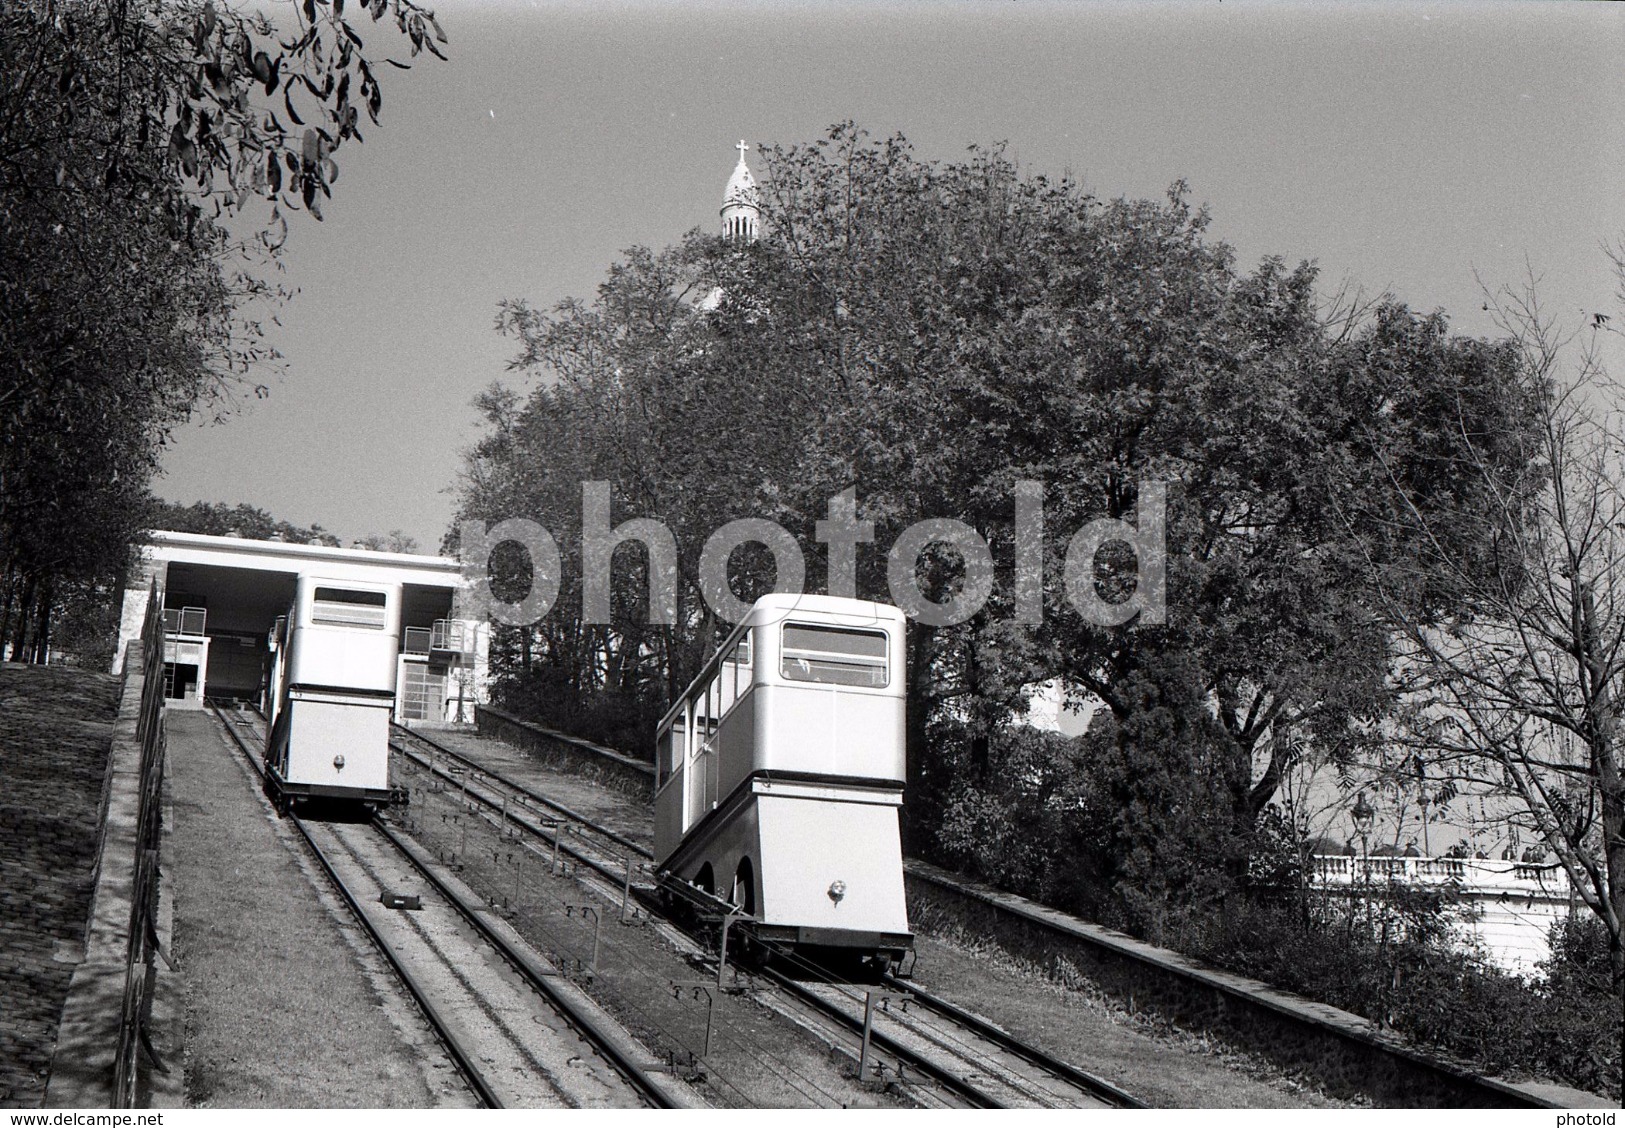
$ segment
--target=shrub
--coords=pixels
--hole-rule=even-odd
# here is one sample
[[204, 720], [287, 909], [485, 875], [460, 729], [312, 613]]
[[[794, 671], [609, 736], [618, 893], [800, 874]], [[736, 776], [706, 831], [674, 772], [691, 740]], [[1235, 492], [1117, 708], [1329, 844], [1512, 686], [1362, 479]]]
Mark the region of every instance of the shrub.
[[1131, 744], [1097, 734], [1075, 739], [1015, 728], [994, 740], [985, 784], [976, 785], [965, 767], [967, 734], [940, 729], [932, 753], [949, 778], [932, 842], [941, 861], [1024, 895], [1371, 1019], [1406, 1038], [1492, 1073], [1537, 1075], [1619, 1098], [1621, 1007], [1609, 988], [1607, 939], [1599, 923], [1579, 914], [1552, 933], [1553, 956], [1535, 981], [1493, 967], [1482, 954], [1452, 949], [1452, 933], [1467, 909], [1447, 891], [1381, 883], [1354, 900], [1308, 883], [1299, 844], [1285, 820], [1267, 809], [1248, 834], [1204, 810], [1204, 791], [1225, 781], [1173, 769], [1198, 734], [1168, 729], [1163, 759], [1150, 738]]
[[568, 671], [552, 666], [537, 666], [523, 673], [501, 677], [492, 687], [493, 703], [519, 716], [642, 759], [652, 759], [654, 733], [663, 712], [663, 704], [623, 692], [600, 690], [581, 701], [570, 685]]
[[[1169, 936], [1174, 947], [1215, 964], [1363, 1016], [1416, 1042], [1468, 1061], [1488, 1073], [1541, 1076], [1619, 1099], [1621, 1092], [1621, 1014], [1618, 1000], [1592, 977], [1547, 973], [1545, 979], [1528, 981], [1491, 965], [1479, 954], [1446, 949], [1444, 935], [1459, 909], [1439, 897], [1396, 886], [1376, 892], [1371, 923], [1365, 922], [1363, 904], [1310, 894], [1311, 912], [1238, 898], [1214, 914], [1181, 913]], [[1600, 930], [1579, 919], [1559, 931], [1579, 933], [1586, 960], [1608, 959]]]

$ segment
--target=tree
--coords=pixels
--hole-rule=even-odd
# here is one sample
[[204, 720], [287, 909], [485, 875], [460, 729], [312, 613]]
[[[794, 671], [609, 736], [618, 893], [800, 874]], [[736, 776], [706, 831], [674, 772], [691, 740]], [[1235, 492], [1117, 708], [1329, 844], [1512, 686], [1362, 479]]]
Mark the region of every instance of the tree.
[[[792, 373], [779, 380], [765, 356], [743, 362], [745, 350], [729, 343], [751, 316], [733, 298], [707, 304], [749, 253], [696, 233], [660, 254], [634, 247], [612, 270], [592, 303], [569, 300], [544, 313], [518, 301], [503, 304], [497, 326], [520, 343], [512, 368], [544, 376], [527, 398], [497, 386], [479, 399], [489, 432], [469, 454], [463, 475], [459, 516], [494, 523], [512, 516], [528, 516], [552, 531], [564, 555], [564, 574], [553, 614], [541, 623], [497, 637], [493, 666], [522, 679], [535, 676], [546, 686], [525, 700], [552, 703], [554, 721], [584, 723], [582, 709], [643, 718], [619, 729], [637, 747], [670, 696], [679, 691], [703, 662], [721, 627], [700, 595], [698, 561], [705, 536], [730, 518], [760, 512], [761, 486], [791, 478], [800, 434], [811, 425]], [[608, 481], [614, 520], [653, 514], [674, 532], [678, 551], [674, 623], [650, 621], [646, 558], [634, 548], [618, 552], [608, 623], [583, 621], [580, 546], [583, 482]], [[745, 573], [736, 585], [749, 599], [762, 590], [762, 563], [744, 551]], [[498, 553], [498, 595], [508, 580], [528, 583], [529, 572], [507, 575], [508, 558]]]
[[[0, 543], [0, 646], [14, 656], [44, 657], [58, 590], [112, 585], [126, 564], [159, 455], [172, 429], [200, 408], [223, 412], [253, 371], [275, 357], [254, 314], [256, 303], [284, 296], [265, 276], [286, 238], [285, 208], [318, 211], [338, 172], [333, 153], [359, 135], [361, 108], [376, 122], [382, 92], [359, 28], [344, 18], [344, 0], [301, 0], [284, 31], [265, 18], [199, 0], [44, 0], [0, 7], [0, 320]], [[357, 0], [374, 21], [388, 14], [416, 53], [444, 39], [431, 13], [409, 0]]]
[[[47, 0], [8, 7], [3, 16], [7, 82], [0, 161], [11, 184], [24, 183], [63, 203], [63, 215], [85, 200], [112, 193], [140, 199], [156, 213], [193, 223], [204, 214], [185, 194], [195, 191], [214, 217], [241, 209], [254, 197], [320, 214], [319, 199], [329, 196], [338, 171], [333, 155], [346, 141], [359, 140], [361, 111], [377, 124], [383, 93], [359, 26], [345, 17], [345, 0], [302, 0], [291, 6], [291, 27], [208, 0]], [[432, 12], [412, 0], [354, 0], [375, 23], [387, 16], [408, 39], [413, 57], [424, 49], [439, 57], [446, 38]]]
[[370, 534], [357, 539], [356, 543], [361, 547], [375, 551], [402, 553], [416, 553], [420, 551], [417, 540], [399, 528], [385, 534]]
[[[1470, 785], [1508, 806], [1508, 821], [1547, 844], [1580, 898], [1606, 929], [1613, 991], [1625, 995], [1621, 924], [1625, 914], [1625, 726], [1625, 440], [1615, 425], [1620, 401], [1593, 349], [1578, 346], [1541, 310], [1534, 279], [1491, 295], [1488, 304], [1510, 341], [1536, 399], [1538, 427], [1532, 432], [1474, 431], [1469, 406], [1448, 402], [1438, 416], [1471, 454], [1449, 468], [1494, 504], [1445, 520], [1424, 506], [1424, 485], [1395, 478], [1396, 516], [1415, 552], [1411, 569], [1385, 567], [1391, 610], [1402, 631], [1421, 728], [1416, 744], [1437, 776]], [[1406, 598], [1407, 593], [1442, 582], [1460, 589], [1463, 598], [1448, 611]], [[1478, 560], [1463, 557], [1456, 540], [1468, 520], [1471, 539], [1488, 553]], [[1521, 460], [1495, 459], [1495, 445], [1526, 443]]]
[[[0, 257], [9, 265], [0, 286], [0, 363], [9, 375], [0, 392], [0, 615], [9, 624], [12, 655], [44, 655], [54, 586], [66, 582], [114, 581], [124, 566], [164, 436], [199, 402], [221, 392], [226, 376], [209, 355], [222, 343], [235, 295], [211, 254], [222, 235], [200, 230], [188, 244], [169, 225], [155, 223], [145, 203], [112, 194], [67, 213], [41, 186], [0, 170]], [[251, 344], [235, 355], [246, 364], [258, 353]], [[59, 147], [64, 160], [78, 162], [83, 154]], [[46, 138], [41, 145], [60, 147], [60, 139]]]
[[[993, 545], [1000, 576], [984, 613], [955, 628], [912, 630], [911, 751], [928, 749], [929, 718], [945, 708], [972, 719], [967, 771], [985, 776], [991, 735], [1019, 709], [1022, 686], [1059, 672], [1105, 703], [1126, 732], [1148, 681], [1219, 722], [1208, 755], [1227, 756], [1238, 825], [1252, 825], [1277, 793], [1283, 773], [1304, 751], [1346, 760], [1375, 739], [1393, 702], [1384, 609], [1363, 569], [1368, 552], [1395, 559], [1406, 549], [1359, 500], [1392, 469], [1431, 486], [1428, 505], [1441, 515], [1487, 504], [1472, 484], [1437, 472], [1461, 444], [1432, 423], [1435, 404], [1457, 393], [1498, 434], [1527, 428], [1527, 401], [1505, 349], [1451, 338], [1443, 316], [1423, 317], [1388, 299], [1368, 322], [1336, 333], [1317, 307], [1314, 268], [1269, 258], [1245, 275], [1177, 183], [1163, 200], [1093, 200], [1072, 183], [1024, 176], [996, 149], [952, 165], [918, 161], [899, 137], [873, 143], [845, 125], [816, 145], [764, 150], [768, 251], [752, 258], [745, 293], [776, 316], [757, 317], [756, 347], [817, 391], [822, 419], [784, 508], [804, 513], [841, 488], [856, 488], [879, 525], [878, 544], [920, 516], [955, 516]], [[1168, 621], [1098, 625], [1077, 614], [1061, 590], [1068, 535], [1097, 516], [1140, 521], [1140, 485], [1167, 483]], [[1012, 497], [1021, 478], [1046, 483], [1045, 622], [1032, 630], [1014, 624]], [[1134, 560], [1104, 552], [1095, 569], [1096, 589], [1112, 600], [1134, 591]], [[932, 559], [921, 571], [927, 590], [940, 598], [958, 582], [955, 562]], [[887, 591], [878, 552], [862, 586], [879, 597]], [[911, 763], [911, 780], [928, 779], [941, 748]], [[1483, 556], [1464, 522], [1457, 544], [1470, 562]], [[1516, 446], [1485, 455], [1517, 460]]]
[[317, 524], [301, 527], [276, 518], [265, 510], [243, 503], [238, 504], [197, 502], [185, 507], [179, 503], [153, 501], [145, 517], [146, 527], [152, 529], [220, 536], [237, 536], [254, 540], [281, 540], [293, 543], [339, 546], [340, 540]]
[[[485, 400], [492, 428], [469, 465], [469, 514], [538, 517], [571, 553], [584, 478], [612, 481], [618, 515], [654, 516], [676, 532], [681, 612], [670, 629], [650, 631], [631, 598], [608, 632], [578, 631], [568, 618], [576, 560], [565, 560], [564, 617], [534, 633], [580, 666], [571, 681], [589, 696], [607, 683], [670, 698], [717, 638], [692, 576], [703, 537], [733, 516], [771, 516], [798, 538], [816, 588], [824, 553], [813, 534], [830, 498], [850, 492], [876, 526], [875, 548], [859, 554], [858, 594], [890, 599], [886, 549], [915, 521], [943, 516], [966, 524], [992, 547], [995, 581], [982, 609], [954, 625], [910, 627], [909, 737], [911, 848], [927, 851], [951, 797], [993, 785], [997, 739], [1020, 715], [1027, 686], [1059, 674], [1108, 705], [1121, 762], [1144, 766], [1166, 751], [1164, 769], [1212, 780], [1214, 864], [1233, 878], [1245, 872], [1248, 839], [1298, 755], [1347, 760], [1377, 738], [1392, 704], [1390, 634], [1365, 562], [1407, 552], [1385, 512], [1362, 499], [1392, 471], [1429, 486], [1428, 510], [1445, 516], [1486, 502], [1470, 480], [1437, 471], [1460, 453], [1455, 435], [1433, 425], [1435, 404], [1458, 393], [1489, 423], [1523, 426], [1516, 372], [1502, 350], [1449, 337], [1447, 322], [1387, 301], [1367, 323], [1332, 329], [1317, 307], [1314, 268], [1270, 259], [1243, 273], [1179, 183], [1162, 200], [1096, 200], [1071, 181], [1024, 175], [996, 148], [949, 164], [920, 160], [901, 137], [873, 140], [848, 123], [811, 145], [763, 148], [765, 238], [749, 247], [694, 235], [669, 252], [634, 251], [612, 269], [593, 306], [567, 302], [547, 316], [510, 304], [500, 323], [523, 344], [515, 367], [545, 375], [528, 398], [496, 391]], [[1069, 536], [1095, 517], [1142, 521], [1141, 485], [1167, 484], [1168, 618], [1103, 625], [1075, 611], [1063, 590]], [[1020, 621], [1014, 500], [1020, 481], [1045, 485], [1044, 621]], [[926, 598], [939, 602], [964, 589], [965, 567], [955, 551], [922, 551], [913, 576]], [[1095, 589], [1112, 601], [1134, 592], [1134, 559], [1106, 550], [1094, 564]], [[1185, 789], [1147, 786], [1141, 800], [1158, 834], [1180, 825]], [[1151, 856], [1125, 826], [1109, 845], [1124, 860]], [[772, 570], [739, 554], [741, 587], [768, 582]], [[1178, 881], [1193, 898], [1222, 894], [1225, 882]], [[1472, 527], [1460, 523], [1464, 559], [1484, 559]], [[1424, 586], [1413, 597], [1444, 605], [1458, 593]]]

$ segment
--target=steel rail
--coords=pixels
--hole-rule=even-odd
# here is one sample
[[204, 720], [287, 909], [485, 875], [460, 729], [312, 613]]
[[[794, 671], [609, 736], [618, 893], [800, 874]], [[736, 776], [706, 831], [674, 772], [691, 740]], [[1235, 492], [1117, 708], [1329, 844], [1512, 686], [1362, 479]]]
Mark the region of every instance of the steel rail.
[[[566, 842], [557, 828], [549, 829], [541, 826], [510, 809], [506, 814], [506, 819], [531, 835], [551, 844], [555, 843], [561, 852], [610, 881], [622, 884], [628, 875], [624, 866], [617, 868], [593, 858]], [[395, 747], [411, 760], [450, 783], [462, 788], [492, 811], [502, 811], [502, 805], [487, 795], [479, 785], [468, 786], [443, 768], [433, 764], [420, 754], [396, 744]], [[511, 782], [487, 769], [481, 768], [484, 774], [505, 786]], [[596, 831], [601, 829], [589, 821], [583, 824]]]
[[[339, 876], [329, 860], [300, 819], [292, 816], [291, 822], [320, 866], [329, 881], [408, 991], [480, 1101], [487, 1107], [501, 1109], [504, 1105], [467, 1050], [461, 1044], [424, 989], [364, 911], [352, 892]], [[256, 774], [263, 780], [264, 770], [230, 720], [225, 717], [220, 707], [210, 705], [226, 731]]]
[[550, 981], [557, 974], [545, 971], [536, 960], [518, 949], [490, 923], [485, 907], [474, 904], [444, 880], [413, 847], [376, 817], [372, 824], [459, 912], [515, 969], [530, 985], [544, 996], [559, 1012], [597, 1051], [605, 1056], [650, 1103], [659, 1108], [681, 1108], [643, 1066], [632, 1059], [608, 1029], [566, 996]]
[[391, 728], [427, 745], [443, 755], [494, 779], [503, 786], [523, 795], [529, 799], [591, 829], [601, 836], [635, 853], [646, 860], [653, 860], [653, 853], [645, 847], [605, 827], [600, 826], [567, 806], [540, 794], [522, 783], [511, 779], [466, 755], [408, 727], [391, 722]]
[[[1404, 1050], [1385, 1046], [1377, 1048], [1383, 1056], [1395, 1059], [1403, 1065], [1436, 1074], [1457, 1091], [1465, 1091], [1483, 1095], [1489, 1107], [1526, 1107], [1543, 1108], [1560, 1107], [1554, 1102], [1518, 1089], [1506, 1083], [1433, 1058], [1424, 1050]], [[563, 806], [537, 795], [493, 769], [434, 742], [413, 730], [406, 730], [418, 739], [442, 749], [448, 754], [478, 770], [502, 785], [529, 795], [556, 811]], [[1305, 1019], [1316, 1032], [1353, 1045], [1365, 1052], [1372, 1050], [1369, 1041], [1338, 1027]], [[1046, 1069], [1051, 1065], [1030, 1055], [1049, 1057], [1044, 1052], [1029, 1046], [1022, 1048], [1013, 1045], [1004, 1048]], [[1129, 1102], [1130, 1107], [1143, 1107], [1137, 1100], [1101, 1079], [1094, 1079], [1122, 1096], [1102, 1090], [1101, 1099]], [[1011, 1037], [994, 1028], [985, 1031], [973, 1021], [968, 1027], [992, 1041], [1003, 1044], [1000, 1036]], [[1035, 917], [1032, 922], [1049, 931], [1071, 936], [1051, 922]], [[569, 816], [599, 832], [612, 833], [571, 811]], [[578, 859], [608, 877], [619, 877], [577, 854]], [[945, 876], [932, 876], [927, 879], [955, 889], [960, 888]], [[910, 985], [903, 988], [915, 993], [926, 1006], [933, 1006], [925, 998], [925, 993]], [[634, 844], [632, 848], [647, 857], [649, 853]], [[1066, 1067], [1067, 1063], [1056, 1061], [1057, 1065]], [[945, 1000], [935, 1000], [951, 1007]], [[964, 895], [977, 896], [973, 891]]]
[[[535, 960], [516, 948], [485, 919], [484, 907], [470, 903], [463, 895], [444, 881], [411, 846], [376, 816], [369, 825], [380, 833], [532, 987], [598, 1052], [604, 1056], [649, 1103], [660, 1108], [681, 1107], [644, 1067], [627, 1055], [618, 1040], [590, 1014], [582, 1010], [549, 981], [550, 975]], [[453, 1055], [462, 1069], [467, 1060], [416, 983], [360, 909], [300, 820], [292, 820], [350, 907], [389, 960], [442, 1037], [452, 1045]], [[471, 1064], [465, 1069], [482, 1099], [491, 1107], [503, 1107]], [[228, 721], [222, 716], [228, 731], [252, 762], [252, 756]], [[590, 859], [578, 859], [593, 865]]]
[[[890, 1053], [922, 1075], [933, 1079], [975, 1107], [988, 1108], [1006, 1107], [958, 1076], [938, 1066], [880, 1032], [872, 1032], [872, 1043]], [[856, 1031], [861, 1031], [861, 1024], [830, 1003], [807, 991], [798, 984], [774, 971], [767, 970], [766, 974], [788, 994]], [[524, 792], [528, 790], [487, 767], [448, 749], [450, 753], [497, 783]], [[578, 853], [560, 841], [560, 849], [567, 852], [605, 877], [619, 881], [623, 876]], [[547, 841], [553, 841], [553, 835], [510, 811], [507, 818], [528, 832]], [[419, 754], [402, 748], [403, 753], [449, 782], [457, 782], [446, 770], [430, 763]], [[484, 787], [476, 787], [467, 792], [491, 809], [497, 806], [484, 792]], [[561, 805], [548, 802], [548, 806], [557, 811]], [[590, 820], [581, 819], [586, 825], [593, 826]]]
[[893, 989], [911, 996], [927, 1007], [972, 1031], [976, 1035], [1037, 1066], [1090, 1094], [1120, 1107], [1142, 1109], [1150, 1106], [1108, 1081], [1081, 1069], [1025, 1042], [970, 1012], [913, 984], [887, 973], [882, 976], [882, 982]]
[[[922, 1075], [931, 1078], [976, 1108], [1005, 1108], [1009, 1107], [957, 1074], [936, 1064], [883, 1032], [871, 1029], [870, 1043], [884, 1050]], [[855, 1032], [861, 1033], [863, 1026], [862, 1020], [847, 1013], [835, 1004], [818, 996], [784, 974], [765, 965], [757, 972], [776, 984], [782, 990]]]

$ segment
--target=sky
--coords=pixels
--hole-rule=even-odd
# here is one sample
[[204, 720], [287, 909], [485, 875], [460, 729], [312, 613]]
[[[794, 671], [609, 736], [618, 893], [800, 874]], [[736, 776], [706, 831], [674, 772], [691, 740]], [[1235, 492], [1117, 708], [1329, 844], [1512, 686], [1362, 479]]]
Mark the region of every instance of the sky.
[[713, 231], [738, 142], [807, 143], [847, 118], [879, 136], [901, 131], [927, 159], [957, 160], [970, 145], [1003, 142], [1025, 172], [1072, 175], [1100, 198], [1158, 196], [1183, 177], [1245, 269], [1267, 255], [1318, 262], [1328, 292], [1344, 281], [1449, 314], [1457, 332], [1491, 334], [1481, 287], [1521, 282], [1532, 268], [1548, 311], [1573, 323], [1618, 305], [1603, 244], [1625, 232], [1621, 155], [1625, 153], [1625, 12], [1617, 5], [1138, 3], [558, 3], [541, 0], [446, 0], [435, 9], [449, 37], [448, 59], [387, 72], [382, 123], [339, 157], [341, 175], [322, 223], [295, 221], [280, 281], [299, 290], [270, 331], [286, 362], [265, 400], [246, 400], [225, 423], [188, 425], [174, 439], [155, 489], [167, 500], [247, 502], [297, 524], [317, 523], [347, 539], [401, 528], [433, 552], [452, 517], [459, 456], [479, 435], [472, 398], [495, 379], [525, 387], [531, 377], [506, 371], [516, 345], [493, 330], [498, 302], [522, 298], [541, 308], [592, 292], [624, 247], [670, 245], [695, 226]]

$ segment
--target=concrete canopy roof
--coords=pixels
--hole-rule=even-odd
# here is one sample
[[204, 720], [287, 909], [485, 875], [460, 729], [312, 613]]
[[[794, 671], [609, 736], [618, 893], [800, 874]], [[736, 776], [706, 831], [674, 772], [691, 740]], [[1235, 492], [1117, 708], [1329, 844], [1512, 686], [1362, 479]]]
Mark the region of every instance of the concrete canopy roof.
[[154, 562], [202, 565], [273, 573], [321, 576], [325, 578], [412, 584], [453, 589], [461, 585], [461, 566], [459, 560], [443, 557], [387, 552], [155, 530], [147, 534], [147, 553]]

